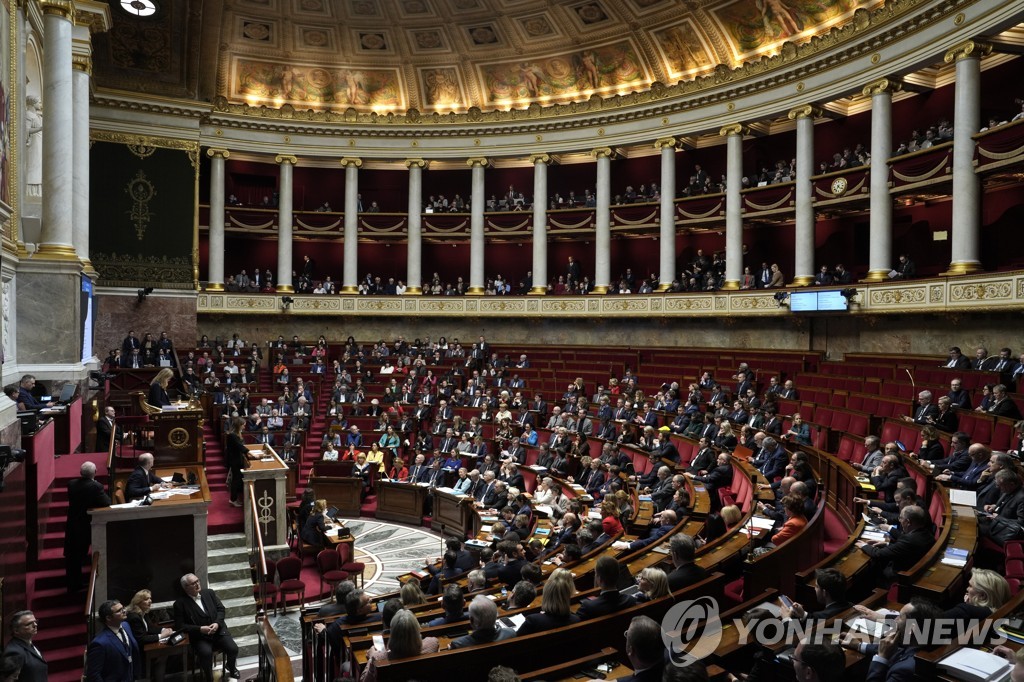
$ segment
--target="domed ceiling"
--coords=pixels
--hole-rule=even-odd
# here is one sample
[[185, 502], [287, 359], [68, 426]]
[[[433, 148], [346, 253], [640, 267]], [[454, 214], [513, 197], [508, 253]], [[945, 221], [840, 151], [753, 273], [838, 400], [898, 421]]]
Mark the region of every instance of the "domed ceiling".
[[484, 111], [568, 102], [645, 90], [656, 81], [669, 85], [707, 73], [720, 64], [733, 66], [777, 52], [785, 41], [801, 41], [850, 19], [857, 8], [878, 6], [879, 0], [447, 0], [146, 0], [157, 8], [150, 17], [131, 16], [119, 0], [110, 0], [114, 26], [107, 34], [96, 36], [95, 61], [98, 84], [103, 87], [209, 100], [221, 95], [231, 102], [260, 106], [367, 112], [463, 112], [474, 106]]

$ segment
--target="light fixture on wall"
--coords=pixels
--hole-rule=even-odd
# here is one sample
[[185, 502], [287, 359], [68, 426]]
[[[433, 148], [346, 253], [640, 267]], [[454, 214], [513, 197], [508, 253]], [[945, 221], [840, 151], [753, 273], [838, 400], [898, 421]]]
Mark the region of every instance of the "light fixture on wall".
[[148, 17], [154, 15], [157, 11], [157, 6], [154, 0], [120, 0], [121, 8], [126, 12], [134, 16], [141, 17]]
[[282, 304], [282, 308], [286, 310], [290, 308], [290, 306], [294, 303], [294, 299], [289, 296], [284, 296], [281, 300]]

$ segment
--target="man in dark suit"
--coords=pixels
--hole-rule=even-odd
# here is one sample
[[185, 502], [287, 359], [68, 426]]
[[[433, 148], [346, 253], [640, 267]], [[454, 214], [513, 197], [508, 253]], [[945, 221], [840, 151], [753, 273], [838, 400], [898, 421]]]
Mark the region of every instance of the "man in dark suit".
[[932, 403], [932, 392], [925, 390], [918, 393], [917, 404], [913, 416], [903, 416], [903, 421], [912, 422], [922, 425], [930, 425], [939, 415], [939, 409], [936, 405]]
[[[929, 636], [936, 632], [934, 622], [943, 617], [943, 610], [929, 602], [915, 597], [910, 603], [902, 607], [891, 632], [876, 644], [860, 643], [855, 645], [860, 652], [872, 657], [867, 676], [869, 682], [888, 680], [910, 680], [916, 678], [916, 653], [923, 648], [929, 648]], [[915, 623], [915, 627], [907, 627], [910, 622]], [[845, 646], [851, 645], [844, 641]]]
[[42, 654], [33, 643], [33, 639], [38, 632], [38, 623], [33, 613], [27, 610], [14, 613], [10, 620], [10, 626], [12, 637], [3, 653], [18, 653], [23, 659], [23, 664], [18, 678], [19, 682], [48, 682], [48, 665]]
[[969, 459], [966, 469], [961, 472], [955, 471], [947, 465], [945, 469], [940, 469], [936, 466], [935, 471], [941, 472], [936, 476], [936, 480], [953, 487], [964, 489], [973, 489], [978, 488], [981, 476], [988, 467], [991, 456], [991, 450], [986, 446], [976, 442], [968, 447], [967, 452]]
[[707, 578], [707, 572], [701, 567], [696, 565], [695, 560], [696, 543], [692, 537], [682, 533], [673, 536], [670, 542], [671, 557], [675, 569], [667, 576], [670, 591], [675, 592]]
[[951, 403], [954, 408], [968, 410], [972, 409], [971, 398], [970, 392], [962, 388], [962, 380], [958, 378], [953, 378], [950, 383], [950, 390], [946, 397], [950, 399]]
[[627, 550], [631, 552], [647, 547], [655, 543], [668, 534], [677, 522], [677, 517], [675, 513], [670, 510], [666, 510], [660, 513], [661, 525], [655, 527], [650, 530], [648, 537], [635, 540], [631, 542], [617, 541], [612, 546], [617, 550]]
[[784, 475], [789, 458], [785, 450], [774, 437], [767, 437], [763, 440], [762, 447], [762, 454], [752, 462], [765, 477], [769, 482], [773, 482], [775, 479]]
[[988, 409], [988, 413], [993, 415], [1017, 420], [1021, 419], [1021, 414], [1015, 402], [1007, 396], [1007, 387], [1003, 384], [998, 384], [992, 388], [992, 401]]
[[633, 604], [632, 600], [627, 596], [621, 594], [617, 587], [619, 576], [619, 563], [609, 555], [603, 555], [598, 560], [595, 567], [595, 586], [601, 590], [598, 596], [582, 601], [579, 607], [578, 614], [582, 619], [594, 618], [616, 612]]
[[141, 667], [140, 656], [140, 648], [130, 629], [123, 625], [127, 618], [127, 612], [118, 600], [107, 600], [99, 606], [98, 615], [104, 626], [97, 634], [88, 647], [86, 677], [89, 682], [132, 682], [141, 675], [137, 671]]
[[661, 682], [666, 662], [666, 652], [660, 624], [648, 616], [636, 616], [632, 620], [625, 634], [626, 643], [625, 648], [634, 674], [620, 678], [621, 682]]
[[961, 349], [958, 347], [954, 346], [949, 349], [949, 357], [946, 363], [941, 367], [960, 370], [967, 370], [971, 368], [971, 361], [963, 355]]
[[1014, 470], [1001, 470], [994, 475], [995, 484], [999, 491], [999, 496], [996, 502], [983, 508], [987, 515], [979, 520], [979, 533], [1003, 546], [1007, 540], [1016, 539], [1024, 533], [1024, 489], [1022, 489], [1020, 476]]
[[492, 600], [483, 595], [477, 595], [469, 605], [469, 619], [472, 630], [468, 635], [457, 638], [450, 642], [448, 649], [454, 649], [506, 640], [515, 637], [516, 631], [510, 628], [497, 627], [496, 623], [498, 612], [497, 607]]
[[511, 588], [522, 578], [522, 568], [528, 563], [525, 559], [521, 545], [517, 542], [505, 541], [498, 542], [497, 551], [504, 555], [504, 563], [498, 567], [496, 576], [499, 581]]
[[455, 568], [462, 572], [474, 569], [478, 567], [479, 563], [470, 552], [464, 549], [461, 541], [457, 538], [450, 538], [446, 540], [446, 547], [448, 551], [455, 553], [456, 557], [455, 564]]
[[887, 502], [892, 502], [894, 493], [900, 480], [908, 475], [906, 469], [901, 465], [899, 455], [888, 454], [884, 456], [881, 464], [871, 474], [870, 478], [871, 484], [875, 486], [876, 490], [883, 493]]
[[801, 621], [807, 619], [813, 621], [830, 619], [852, 607], [846, 596], [847, 586], [845, 576], [835, 568], [827, 568], [815, 570], [815, 592], [818, 602], [824, 605], [823, 609], [808, 613], [800, 603], [793, 603], [791, 608], [783, 604], [780, 609], [783, 619], [791, 617]]
[[96, 445], [95, 450], [98, 452], [108, 452], [112, 438], [119, 442], [123, 440], [124, 435], [123, 430], [117, 428], [115, 421], [116, 414], [113, 407], [107, 406], [104, 411], [104, 416], [97, 420], [96, 425]]
[[160, 490], [161, 479], [151, 472], [154, 462], [154, 456], [149, 453], [142, 453], [138, 459], [138, 465], [127, 480], [125, 488], [125, 496], [127, 501], [144, 498], [151, 492]]
[[723, 452], [718, 455], [717, 464], [706, 476], [695, 476], [688, 474], [695, 482], [703, 482], [707, 488], [713, 507], [720, 504], [717, 492], [719, 488], [727, 487], [731, 485], [733, 474], [733, 468], [731, 462], [732, 456], [727, 453]]
[[1011, 377], [1019, 362], [1013, 358], [1011, 348], [1005, 347], [1000, 350], [1000, 355], [996, 358], [992, 364], [992, 370]]
[[71, 480], [67, 485], [68, 491], [68, 508], [65, 532], [64, 552], [66, 572], [66, 583], [69, 594], [83, 589], [82, 566], [91, 544], [91, 521], [88, 511], [97, 508], [110, 506], [111, 501], [100, 483], [95, 480], [96, 468], [94, 463], [87, 461], [80, 466], [80, 478]]
[[902, 532], [896, 541], [888, 544], [880, 545], [871, 544], [865, 541], [857, 541], [857, 546], [871, 557], [875, 575], [879, 583], [891, 582], [895, 573], [910, 568], [920, 559], [935, 542], [934, 538], [928, 530], [930, 519], [926, 511], [920, 507], [913, 505], [901, 510], [899, 519]]
[[987, 349], [983, 347], [978, 347], [975, 352], [975, 358], [971, 363], [971, 369], [978, 371], [991, 371], [994, 367], [996, 359], [988, 355]]
[[422, 454], [418, 454], [415, 459], [414, 464], [409, 470], [409, 477], [406, 482], [415, 483], [425, 482], [430, 476], [430, 470], [425, 465], [425, 456]]
[[213, 682], [212, 667], [214, 650], [221, 651], [225, 654], [228, 677], [236, 679], [240, 678], [236, 665], [238, 649], [224, 622], [225, 608], [213, 590], [208, 588], [203, 590], [199, 578], [193, 574], [186, 574], [180, 581], [185, 594], [174, 602], [175, 631], [184, 630], [189, 638], [190, 644], [195, 651], [207, 682]]
[[489, 471], [484, 476], [486, 485], [480, 501], [484, 508], [495, 508], [500, 502], [503, 507], [507, 496], [506, 487], [503, 481], [494, 480], [493, 472]]

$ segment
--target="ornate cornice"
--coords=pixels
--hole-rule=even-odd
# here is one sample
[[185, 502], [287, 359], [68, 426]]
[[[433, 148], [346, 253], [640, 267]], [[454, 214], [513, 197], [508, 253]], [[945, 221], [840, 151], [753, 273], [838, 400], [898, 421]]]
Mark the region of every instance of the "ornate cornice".
[[537, 153], [529, 155], [529, 161], [531, 165], [535, 165], [539, 163], [546, 165], [553, 163], [553, 160], [550, 154], [544, 153]]
[[199, 153], [199, 141], [141, 135], [134, 135], [93, 129], [90, 133], [90, 140], [116, 143], [143, 148], [154, 147]]
[[719, 136], [726, 137], [734, 135], [744, 136], [750, 133], [750, 128], [740, 123], [734, 123], [722, 127], [719, 132]]
[[44, 15], [58, 16], [68, 20], [73, 20], [75, 15], [75, 3], [71, 0], [39, 0], [39, 5]]
[[950, 49], [944, 54], [944, 63], [951, 63], [965, 59], [978, 59], [990, 55], [994, 47], [989, 43], [978, 40], [968, 40]]
[[428, 162], [421, 158], [417, 158], [413, 159], [406, 159], [404, 163], [407, 168], [418, 167], [416, 168], [424, 169], [428, 167]]
[[879, 94], [887, 94], [891, 95], [901, 91], [903, 88], [903, 80], [893, 77], [887, 77], [875, 81], [866, 85], [862, 88], [862, 95], [869, 97]]
[[275, 158], [275, 163], [280, 164], [286, 164], [296, 165], [298, 161], [296, 157], [292, 155], [276, 155]]
[[360, 168], [363, 164], [362, 159], [354, 157], [345, 157], [339, 160], [340, 166], [347, 168], [350, 166], [352, 166], [356, 168]]
[[92, 75], [92, 58], [86, 55], [72, 55], [72, 66], [73, 70], [81, 71], [90, 76]]
[[222, 148], [208, 148], [206, 153], [208, 157], [213, 158], [217, 157], [221, 158], [226, 159], [230, 158], [230, 151], [226, 149]]
[[815, 105], [807, 104], [792, 108], [787, 115], [790, 120], [795, 120], [799, 118], [820, 118], [823, 114], [823, 110]]
[[75, 0], [74, 22], [76, 26], [87, 27], [92, 34], [106, 32], [111, 26], [111, 15], [110, 6], [106, 3], [93, 0]]

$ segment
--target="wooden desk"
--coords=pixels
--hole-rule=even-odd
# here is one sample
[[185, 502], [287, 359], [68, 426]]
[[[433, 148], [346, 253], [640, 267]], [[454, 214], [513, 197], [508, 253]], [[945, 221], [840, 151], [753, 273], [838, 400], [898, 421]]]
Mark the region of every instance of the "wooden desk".
[[462, 539], [473, 533], [476, 522], [478, 518], [473, 507], [473, 499], [467, 496], [454, 494], [440, 489], [434, 489], [433, 494], [432, 529], [437, 530], [444, 528], [447, 534], [457, 536]]
[[378, 500], [377, 519], [390, 520], [417, 525], [421, 524], [424, 505], [427, 493], [427, 487], [413, 484], [401, 483], [390, 481], [379, 481], [377, 485]]
[[265, 551], [274, 559], [286, 555], [290, 552], [286, 537], [287, 527], [287, 513], [286, 506], [288, 502], [287, 483], [288, 467], [271, 446], [254, 445], [246, 445], [247, 450], [261, 459], [249, 460], [249, 467], [243, 470], [243, 506], [245, 521], [245, 533], [247, 538], [253, 538], [253, 515], [248, 482], [252, 482], [256, 503], [258, 518], [254, 520], [260, 524]]
[[75, 399], [70, 403], [58, 409], [44, 409], [39, 412], [39, 418], [49, 417], [53, 419], [55, 431], [55, 454], [62, 455], [73, 453], [82, 445], [82, 401], [80, 397]]
[[187, 665], [187, 656], [189, 640], [186, 634], [183, 640], [174, 646], [158, 642], [149, 643], [143, 646], [143, 654], [145, 661], [145, 668], [148, 678], [152, 679], [152, 664], [154, 660], [169, 658], [173, 656], [181, 656], [181, 668], [183, 672], [188, 670]]
[[[96, 589], [97, 603], [113, 598], [128, 600], [140, 589], [150, 589], [155, 603], [171, 602], [180, 594], [179, 579], [186, 573], [194, 573], [206, 584], [208, 571], [207, 550], [207, 507], [211, 500], [210, 491], [202, 464], [172, 467], [161, 467], [154, 471], [159, 476], [169, 478], [175, 473], [195, 474], [198, 486], [192, 495], [154, 501], [152, 505], [118, 508], [112, 507], [91, 510], [93, 550], [100, 552], [99, 578]], [[116, 477], [115, 481], [127, 479], [127, 473]]]
[[205, 458], [203, 426], [203, 414], [201, 410], [185, 409], [165, 409], [159, 412], [149, 414], [147, 429], [152, 434], [153, 446], [150, 450], [161, 464], [204, 462]]
[[359, 517], [361, 508], [362, 479], [357, 477], [318, 476], [315, 471], [309, 480], [309, 485], [315, 490], [317, 498], [326, 500], [329, 506], [337, 507], [341, 515], [351, 517]]

